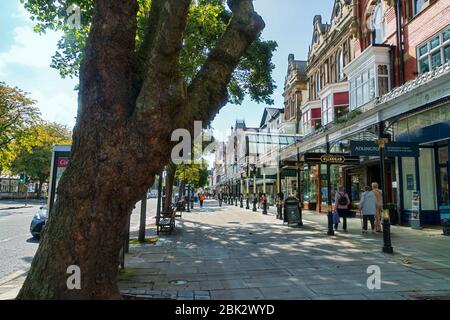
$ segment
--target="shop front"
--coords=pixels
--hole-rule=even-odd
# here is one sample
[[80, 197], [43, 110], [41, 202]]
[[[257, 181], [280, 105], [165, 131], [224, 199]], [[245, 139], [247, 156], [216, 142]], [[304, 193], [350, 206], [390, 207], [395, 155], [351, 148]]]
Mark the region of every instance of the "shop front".
[[[341, 164], [334, 163], [330, 165], [330, 176], [328, 180], [327, 165], [322, 163], [319, 164], [315, 163], [310, 163], [306, 162], [303, 169], [303, 207], [307, 210], [313, 210], [319, 212], [328, 212], [328, 181], [330, 181], [331, 189], [331, 196], [332, 202], [334, 202], [335, 196], [340, 186], [345, 187], [346, 173], [346, 169], [349, 165], [344, 162]], [[340, 154], [345, 158], [351, 158], [348, 154]], [[355, 162], [358, 159], [352, 158], [351, 162]]]
[[397, 141], [417, 142], [420, 146], [420, 155], [419, 159], [411, 158], [403, 158], [398, 163], [400, 182], [400, 191], [401, 219], [404, 224], [409, 224], [413, 206], [413, 196], [415, 192], [420, 192], [420, 225], [433, 225], [440, 224], [440, 210], [444, 207], [448, 207], [450, 203], [448, 171], [449, 173], [450, 115], [450, 104], [448, 102], [415, 114], [399, 121], [395, 127]]

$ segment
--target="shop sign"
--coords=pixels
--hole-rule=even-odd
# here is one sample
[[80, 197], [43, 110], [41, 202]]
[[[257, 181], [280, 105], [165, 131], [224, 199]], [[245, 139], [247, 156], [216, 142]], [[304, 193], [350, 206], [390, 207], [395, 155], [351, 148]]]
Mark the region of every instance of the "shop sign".
[[345, 154], [336, 154], [314, 153], [306, 153], [304, 156], [304, 162], [310, 164], [339, 164], [343, 165], [356, 164], [360, 164], [359, 157], [357, 157], [352, 156]]
[[373, 141], [355, 141], [351, 140], [350, 143], [350, 152], [352, 156], [378, 156], [379, 154], [379, 148], [375, 142]]
[[420, 154], [419, 147], [418, 143], [400, 142], [391, 142], [386, 145], [385, 155], [391, 157], [419, 157]]
[[[419, 157], [419, 146], [417, 143], [401, 142], [391, 142], [386, 144], [385, 151], [385, 156], [390, 157]], [[352, 156], [379, 156], [379, 148], [377, 144], [373, 141], [350, 141], [350, 152]]]

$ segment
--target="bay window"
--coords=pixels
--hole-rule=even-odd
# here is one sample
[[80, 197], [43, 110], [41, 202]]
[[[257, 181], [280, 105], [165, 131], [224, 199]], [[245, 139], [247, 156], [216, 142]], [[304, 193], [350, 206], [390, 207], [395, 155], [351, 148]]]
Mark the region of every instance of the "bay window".
[[324, 126], [334, 121], [334, 106], [332, 102], [332, 95], [329, 95], [323, 99], [322, 102], [322, 123]]
[[311, 114], [309, 110], [302, 114], [302, 124], [303, 129], [302, 132], [303, 134], [307, 134], [311, 132]]
[[365, 70], [359, 74], [355, 78], [350, 81], [350, 109], [352, 110], [367, 103], [372, 100], [376, 97], [378, 91], [378, 96], [381, 96], [389, 91], [389, 71], [387, 65], [377, 65], [378, 85], [378, 90], [377, 92], [376, 80], [376, 76], [375, 69], [373, 66]]

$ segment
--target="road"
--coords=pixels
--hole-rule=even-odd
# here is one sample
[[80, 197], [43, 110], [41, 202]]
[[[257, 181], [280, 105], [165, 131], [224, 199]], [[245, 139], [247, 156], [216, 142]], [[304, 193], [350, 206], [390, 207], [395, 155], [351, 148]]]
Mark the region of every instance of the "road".
[[38, 242], [34, 240], [29, 231], [29, 226], [34, 215], [38, 210], [40, 205], [36, 203], [30, 204], [25, 207], [23, 202], [11, 201], [7, 201], [1, 200], [0, 206], [0, 279], [14, 272], [25, 269], [28, 269], [38, 246]]
[[[37, 203], [30, 204], [25, 208], [24, 202], [16, 201], [10, 201], [0, 200], [0, 280], [4, 277], [21, 270], [25, 270], [29, 268], [32, 260], [39, 244], [31, 235], [29, 231], [29, 226], [34, 215], [38, 210], [41, 204]], [[140, 202], [138, 202], [133, 212], [131, 219], [131, 229], [133, 236], [139, 230], [140, 214]], [[155, 223], [156, 207], [156, 198], [148, 199], [147, 208], [147, 224]]]

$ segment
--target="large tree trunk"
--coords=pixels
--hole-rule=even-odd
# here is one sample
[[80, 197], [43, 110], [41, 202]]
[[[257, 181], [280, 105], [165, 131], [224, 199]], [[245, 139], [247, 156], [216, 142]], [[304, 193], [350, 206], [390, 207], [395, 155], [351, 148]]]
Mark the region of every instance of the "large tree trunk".
[[[119, 298], [117, 279], [120, 249], [125, 235], [129, 211], [153, 183], [154, 177], [168, 161], [171, 149], [171, 133], [173, 129], [192, 125], [192, 121], [212, 118], [213, 114], [226, 103], [226, 86], [240, 58], [263, 27], [263, 22], [253, 10], [252, 1], [246, 0], [230, 1], [234, 15], [220, 45], [211, 53], [211, 57], [188, 90], [182, 83], [178, 63], [190, 0], [152, 0], [146, 61], [143, 72], [138, 76], [136, 63], [140, 63], [135, 51], [137, 0], [96, 0], [91, 28], [80, 73], [79, 111], [73, 137], [71, 161], [59, 184], [57, 200], [49, 216], [41, 242], [32, 263], [30, 271], [18, 296], [23, 299], [100, 299]], [[81, 273], [81, 289], [69, 290], [67, 285], [68, 269], [72, 266], [79, 266]], [[196, 119], [196, 115], [201, 115], [202, 119]]]
[[[17, 298], [36, 299], [68, 299], [85, 298], [104, 299], [118, 297], [117, 278], [120, 251], [126, 231], [128, 212], [152, 183], [153, 173], [157, 170], [144, 156], [148, 151], [148, 145], [142, 143], [141, 138], [130, 130], [127, 116], [133, 108], [136, 94], [133, 89], [134, 78], [132, 65], [134, 57], [136, 1], [96, 1], [96, 11], [83, 65], [80, 74], [79, 106], [77, 124], [74, 131], [71, 161], [59, 184], [57, 201], [50, 215], [39, 247], [26, 280]], [[81, 290], [67, 290], [67, 268], [73, 265], [79, 266], [81, 273]], [[141, 175], [145, 168], [148, 175]], [[153, 164], [157, 165], [158, 159]]]

